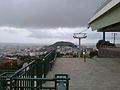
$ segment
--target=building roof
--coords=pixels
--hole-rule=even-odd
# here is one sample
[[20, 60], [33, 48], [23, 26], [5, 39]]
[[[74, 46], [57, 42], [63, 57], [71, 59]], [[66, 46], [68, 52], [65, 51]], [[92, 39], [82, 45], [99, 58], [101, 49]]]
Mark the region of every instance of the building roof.
[[108, 1], [110, 2], [101, 9], [92, 17], [88, 23], [90, 23], [97, 19], [98, 18], [105, 13], [111, 9], [119, 3], [120, 3], [120, 0], [110, 0], [112, 1]]
[[120, 0], [108, 0], [110, 1], [106, 4], [101, 6], [103, 7], [97, 10], [99, 10], [99, 11], [95, 13], [95, 14], [90, 20], [88, 23], [89, 27], [91, 27], [92, 30], [96, 30], [102, 32], [120, 32]]

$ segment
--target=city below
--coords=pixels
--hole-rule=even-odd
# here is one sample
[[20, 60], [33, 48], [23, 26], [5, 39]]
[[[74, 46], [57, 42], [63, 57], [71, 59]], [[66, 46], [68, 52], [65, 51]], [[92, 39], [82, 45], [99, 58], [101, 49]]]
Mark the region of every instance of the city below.
[[[12, 44], [14, 43], [8, 44], [9, 43], [5, 44], [6, 43], [2, 44], [4, 43], [0, 44], [0, 73], [2, 73], [8, 71], [15, 71], [24, 66], [22, 65], [27, 62], [28, 64], [32, 59], [37, 58], [41, 58], [45, 56], [47, 54], [52, 50], [56, 48], [50, 45], [51, 46], [43, 46], [35, 44]], [[77, 57], [78, 53], [78, 49], [76, 47], [66, 46], [57, 46], [57, 50], [56, 50], [58, 54], [58, 57]], [[92, 49], [94, 48], [89, 48], [88, 51]], [[84, 47], [81, 48], [88, 48], [84, 46]]]

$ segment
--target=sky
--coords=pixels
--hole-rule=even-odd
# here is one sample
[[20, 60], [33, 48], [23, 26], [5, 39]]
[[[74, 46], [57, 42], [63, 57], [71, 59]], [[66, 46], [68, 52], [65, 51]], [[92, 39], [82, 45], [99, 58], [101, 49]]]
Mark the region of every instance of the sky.
[[[96, 10], [106, 1], [104, 0], [0, 0], [0, 42], [5, 43], [27, 43], [46, 44], [51, 44], [57, 41], [70, 41], [76, 44], [78, 44], [78, 40], [73, 38], [73, 33], [78, 33], [84, 31], [87, 33], [87, 38], [83, 39], [82, 42], [84, 44], [96, 43], [98, 40], [102, 39], [102, 33], [100, 32], [92, 31], [91, 29], [87, 29], [87, 26], [88, 22], [93, 15]], [[107, 33], [106, 35], [106, 39], [111, 41], [112, 43], [113, 41], [113, 37], [112, 33]], [[117, 35], [117, 42], [119, 42], [119, 32]]]

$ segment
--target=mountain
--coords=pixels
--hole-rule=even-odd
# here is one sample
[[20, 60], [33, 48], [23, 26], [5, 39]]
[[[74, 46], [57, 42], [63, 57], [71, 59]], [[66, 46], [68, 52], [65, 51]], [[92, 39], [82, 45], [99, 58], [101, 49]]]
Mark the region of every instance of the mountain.
[[52, 47], [63, 46], [76, 47], [78, 47], [76, 45], [70, 42], [69, 42], [59, 41], [61, 42], [57, 42], [51, 45]]

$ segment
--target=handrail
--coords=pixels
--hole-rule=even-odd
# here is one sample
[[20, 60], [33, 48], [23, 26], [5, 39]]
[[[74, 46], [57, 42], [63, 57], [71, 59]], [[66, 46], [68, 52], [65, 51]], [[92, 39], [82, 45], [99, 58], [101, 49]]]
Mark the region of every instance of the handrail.
[[28, 67], [35, 62], [35, 60], [31, 62], [27, 65], [28, 66], [23, 67], [18, 70], [12, 75], [9, 77], [12, 77], [19, 73], [20, 72]]
[[[20, 72], [28, 67], [36, 62], [36, 60], [34, 58], [33, 61], [28, 64], [27, 66], [23, 67], [18, 70], [12, 75], [11, 74], [11, 78], [15, 76], [16, 74], [20, 73]], [[48, 57], [54, 50], [49, 53], [44, 57], [42, 58], [44, 59]], [[42, 60], [42, 59], [41, 58], [41, 60]]]
[[44, 58], [48, 57], [54, 50], [51, 51], [51, 52], [47, 54]]
[[[62, 81], [62, 85], [64, 83], [65, 87], [66, 85], [66, 90], [69, 90], [69, 81], [70, 79], [68, 75], [66, 74], [55, 74], [55, 77], [53, 78], [46, 78], [46, 76], [51, 69], [54, 64], [54, 63], [56, 59], [56, 55], [57, 57], [55, 50], [52, 51], [45, 56], [45, 57], [37, 59], [33, 59], [27, 66], [21, 68], [15, 72], [6, 72], [0, 75], [0, 89], [9, 90], [24, 89], [22, 88], [29, 89], [34, 89], [34, 88], [38, 90], [40, 89], [40, 90], [44, 89], [51, 90], [59, 90], [57, 89], [60, 82]], [[43, 86], [43, 82], [44, 83], [50, 81], [55, 83], [54, 87]], [[30, 67], [29, 68], [29, 69], [26, 68]]]
[[[41, 84], [38, 86], [34, 85], [36, 86], [32, 85], [34, 86], [25, 86], [27, 85], [19, 86], [18, 84], [18, 87], [15, 83], [13, 87], [16, 88], [20, 89], [18, 88], [23, 88], [30, 89], [28, 88], [32, 89], [30, 88], [39, 89], [47, 89], [52, 90], [50, 89], [59, 90], [63, 90], [62, 88], [64, 88], [64, 90], [68, 90], [69, 90], [69, 81], [70, 79], [68, 74], [55, 74], [54, 78], [16, 78], [18, 77], [12, 79], [19, 82], [21, 81], [24, 82], [31, 82], [31, 83], [36, 81], [37, 83], [37, 81], [42, 82], [47, 82], [45, 81], [49, 82], [48, 81], [56, 83], [53, 85], [55, 86], [44, 86]], [[62, 86], [61, 84], [62, 82]]]

